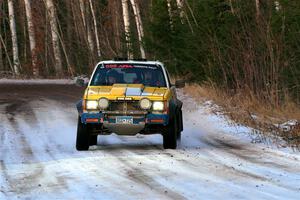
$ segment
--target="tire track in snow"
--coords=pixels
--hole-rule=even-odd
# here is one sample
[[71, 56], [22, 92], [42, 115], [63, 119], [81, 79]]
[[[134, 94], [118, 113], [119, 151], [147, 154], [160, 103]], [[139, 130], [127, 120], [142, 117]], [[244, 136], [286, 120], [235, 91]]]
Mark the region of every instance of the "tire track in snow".
[[[27, 118], [25, 114], [24, 116], [24, 112], [30, 112], [31, 114], [33, 113], [26, 104], [28, 104], [24, 101], [18, 100], [15, 102], [9, 103], [5, 108], [5, 113], [8, 120], [8, 121], [13, 129], [13, 133], [16, 138], [14, 138], [18, 140], [14, 142], [19, 142], [19, 144], [15, 144], [16, 146], [20, 145], [25, 158], [30, 162], [35, 160], [32, 149], [28, 142], [27, 143], [27, 139], [22, 130], [22, 128], [20, 128], [20, 125], [18, 119], [23, 119], [24, 117], [25, 116], [25, 120]], [[33, 122], [35, 120], [34, 116], [31, 116]]]
[[[18, 150], [20, 149], [18, 157], [22, 157], [22, 161], [16, 161], [21, 163], [25, 169], [32, 164], [35, 166], [23, 172], [17, 172], [10, 170], [10, 174], [5, 172], [10, 168], [6, 168], [5, 159], [2, 164], [4, 169], [4, 177], [6, 177], [8, 188], [7, 190], [17, 194], [29, 194], [32, 192], [37, 190], [37, 188], [42, 187], [41, 183], [45, 181], [43, 177], [47, 177], [48, 172], [46, 171], [44, 166], [40, 159], [41, 152], [36, 149], [34, 151], [32, 148], [32, 140], [40, 141], [41, 142], [40, 138], [34, 139], [39, 131], [39, 125], [34, 113], [32, 109], [36, 109], [36, 106], [32, 106], [31, 102], [19, 101], [7, 105], [5, 111], [7, 118], [7, 120], [13, 130], [11, 134], [13, 138], [14, 144]], [[52, 188], [58, 188], [63, 189], [67, 192], [67, 181], [64, 176], [54, 175], [54, 180], [49, 182], [45, 184], [45, 187]], [[50, 160], [55, 160], [56, 159], [50, 150], [53, 146], [46, 145], [49, 151], [45, 150], [43, 156], [50, 157]], [[12, 152], [8, 152], [6, 158], [8, 158], [8, 162], [10, 156], [16, 156], [16, 151], [12, 149]], [[28, 129], [23, 127], [28, 126]], [[36, 156], [35, 154], [40, 155]]]
[[210, 136], [209, 138], [207, 137], [201, 139], [205, 144], [215, 149], [218, 149], [225, 153], [231, 154], [236, 157], [241, 159], [247, 162], [255, 164], [262, 166], [277, 168], [291, 173], [299, 173], [300, 169], [298, 170], [294, 167], [286, 164], [295, 158], [291, 158], [281, 157], [280, 160], [276, 159], [272, 159], [272, 157], [280, 157], [280, 155], [275, 155], [275, 154], [271, 152], [261, 151], [261, 149], [256, 149], [252, 147], [252, 149], [249, 145], [233, 143], [238, 141], [230, 141], [227, 139], [222, 139], [218, 137]]
[[[116, 159], [118, 159], [120, 163], [121, 163], [126, 166], [125, 167], [124, 169], [126, 173], [128, 178], [133, 181], [140, 185], [142, 185], [154, 192], [158, 193], [158, 194], [166, 197], [173, 200], [182, 200], [187, 199], [179, 193], [164, 185], [163, 185], [155, 180], [155, 178], [148, 175], [147, 175], [145, 170], [143, 170], [142, 166], [138, 167], [136, 167], [136, 165], [131, 164], [126, 158], [122, 157], [116, 157]], [[127, 155], [133, 154], [132, 153], [132, 152], [128, 152]]]
[[[13, 138], [14, 145], [21, 150], [20, 155], [13, 155], [17, 152], [5, 152], [3, 164], [4, 168], [4, 173], [7, 169], [6, 164], [6, 159], [10, 159], [11, 156], [16, 156], [21, 157], [23, 161], [21, 161], [22, 164], [35, 162], [38, 163], [38, 159], [34, 155], [34, 153], [23, 131], [20, 127], [21, 126], [19, 119], [26, 119], [27, 123], [34, 127], [33, 123], [36, 121], [32, 109], [28, 105], [26, 101], [20, 100], [16, 100], [7, 104], [5, 108], [5, 112], [8, 122], [11, 126], [14, 132], [8, 132], [9, 136]], [[9, 176], [11, 175], [6, 172], [5, 176], [8, 181], [9, 189], [10, 190], [18, 194], [31, 191], [31, 185], [38, 185], [40, 177], [44, 174], [44, 168], [42, 164], [38, 164], [38, 169], [27, 174], [20, 173], [20, 177]]]
[[[297, 158], [283, 157], [271, 151], [263, 150], [260, 148], [255, 148], [255, 146], [247, 144], [234, 140], [229, 136], [220, 138], [219, 136], [213, 134], [202, 138], [201, 140], [204, 144], [211, 148], [210, 153], [214, 158], [214, 162], [219, 165], [223, 167], [225, 171], [230, 172], [230, 177], [238, 175], [239, 178], [248, 178], [266, 183], [267, 184], [271, 184], [280, 188], [284, 188], [290, 191], [299, 192], [299, 189], [297, 185], [285, 185], [279, 182], [277, 178], [276, 180], [273, 173], [273, 179], [265, 174], [261, 174], [260, 170], [264, 171], [269, 168], [272, 169], [277, 177], [281, 177], [284, 173], [288, 173], [292, 176], [294, 174], [300, 174], [300, 163], [297, 163], [298, 166], [288, 164]], [[230, 165], [224, 163], [224, 158], [232, 158], [230, 157], [238, 159], [240, 164], [234, 167], [231, 163]], [[257, 169], [255, 173], [251, 172], [252, 165]], [[249, 169], [244, 169], [239, 166], [249, 166]]]

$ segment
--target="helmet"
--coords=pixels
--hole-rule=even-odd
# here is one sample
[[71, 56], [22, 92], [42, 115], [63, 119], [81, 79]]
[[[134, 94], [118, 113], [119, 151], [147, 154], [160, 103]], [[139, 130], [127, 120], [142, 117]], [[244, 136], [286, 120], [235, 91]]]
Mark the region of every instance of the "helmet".
[[112, 69], [110, 69], [110, 70], [106, 72], [106, 82], [110, 85], [111, 85], [118, 82], [119, 78], [119, 74], [116, 70]]
[[107, 77], [112, 76], [112, 77], [116, 77], [116, 79], [119, 75], [119, 74], [116, 70], [112, 69], [111, 69], [107, 71], [106, 74]]

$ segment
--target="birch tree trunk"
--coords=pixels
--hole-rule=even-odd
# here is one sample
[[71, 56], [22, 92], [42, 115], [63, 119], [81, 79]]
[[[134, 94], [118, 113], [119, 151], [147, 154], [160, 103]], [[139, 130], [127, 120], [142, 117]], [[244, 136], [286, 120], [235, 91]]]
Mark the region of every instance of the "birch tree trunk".
[[101, 56], [100, 44], [98, 34], [97, 23], [95, 14], [93, 6], [92, 0], [89, 0], [89, 3], [90, 7], [93, 20], [94, 28], [95, 37], [96, 41], [97, 53], [98, 58], [102, 57]]
[[21, 74], [20, 73], [19, 68], [20, 70], [20, 64], [19, 60], [18, 47], [17, 36], [16, 29], [15, 18], [13, 4], [13, 0], [8, 0], [8, 4], [9, 18], [12, 41], [13, 53], [13, 65], [14, 73], [17, 75]]
[[176, 0], [177, 5], [179, 9], [182, 9], [183, 8], [184, 0]]
[[172, 9], [171, 0], [167, 0], [167, 4], [169, 16], [169, 21], [171, 29], [172, 31], [174, 27], [173, 26], [173, 18]]
[[145, 52], [144, 48], [142, 44], [142, 40], [144, 36], [144, 32], [141, 18], [140, 14], [140, 10], [139, 7], [135, 1], [136, 0], [130, 0], [135, 17], [135, 19], [137, 30], [139, 41], [140, 50], [141, 56], [143, 59], [146, 58]]
[[28, 32], [30, 46], [32, 62], [33, 75], [36, 76], [40, 75], [39, 74], [39, 69], [37, 65], [37, 58], [36, 43], [36, 39], [35, 34], [33, 21], [32, 16], [31, 4], [30, 0], [24, 0], [25, 4], [26, 16], [27, 20]]
[[84, 27], [86, 27], [85, 13], [84, 10], [84, 1], [83, 0], [79, 0], [81, 15]]
[[90, 50], [93, 55], [94, 53], [94, 47], [93, 43], [92, 36], [90, 28], [89, 23], [87, 23], [85, 13], [85, 7], [84, 0], [79, 0], [81, 13], [82, 19], [84, 26], [84, 27], [87, 32], [87, 39], [89, 47]]
[[[184, 3], [184, 0], [176, 0], [177, 7], [179, 11], [180, 15], [180, 19], [182, 24], [184, 24], [184, 17], [185, 17], [190, 29], [193, 34], [194, 32], [193, 27], [190, 21], [189, 17], [185, 12], [183, 9], [185, 1]], [[194, 19], [194, 15], [192, 10], [190, 9], [189, 9], [191, 13], [191, 14], [193, 17]], [[189, 6], [187, 2], [186, 2], [188, 9], [189, 7]], [[170, 11], [169, 12], [170, 14]]]
[[180, 14], [181, 21], [184, 17], [184, 13], [183, 6], [184, 0], [176, 0], [177, 6], [179, 10]]
[[47, 9], [48, 11], [50, 25], [52, 40], [53, 49], [55, 60], [55, 69], [58, 76], [62, 76], [63, 75], [63, 71], [61, 53], [59, 43], [59, 35], [57, 23], [56, 18], [55, 8], [53, 2], [53, 0], [45, 0]]
[[256, 6], [256, 16], [257, 20], [259, 20], [260, 14], [260, 0], [255, 0]]
[[127, 55], [130, 60], [131, 58], [132, 60], [133, 56], [131, 52], [130, 32], [130, 20], [129, 16], [128, 1], [126, 0], [122, 0], [122, 5], [123, 17], [124, 23], [125, 37], [127, 49]]
[[4, 64], [2, 54], [3, 56], [2, 47], [2, 42], [0, 42], [0, 71], [4, 71]]

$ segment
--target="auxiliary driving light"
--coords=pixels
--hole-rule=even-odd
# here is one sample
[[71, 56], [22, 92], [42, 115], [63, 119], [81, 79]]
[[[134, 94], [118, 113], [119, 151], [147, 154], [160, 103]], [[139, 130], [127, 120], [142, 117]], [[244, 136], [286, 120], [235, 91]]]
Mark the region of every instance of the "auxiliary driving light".
[[102, 109], [107, 109], [109, 105], [109, 103], [108, 99], [104, 98], [100, 98], [98, 104], [99, 102], [99, 108]]
[[150, 109], [152, 104], [150, 100], [146, 98], [142, 99], [140, 101], [140, 107], [145, 110], [146, 110]]

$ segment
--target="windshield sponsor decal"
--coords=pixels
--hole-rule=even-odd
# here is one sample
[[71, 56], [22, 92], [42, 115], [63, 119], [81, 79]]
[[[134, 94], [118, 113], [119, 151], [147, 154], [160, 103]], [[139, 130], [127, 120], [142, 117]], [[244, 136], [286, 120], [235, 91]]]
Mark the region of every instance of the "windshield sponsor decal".
[[106, 68], [108, 69], [119, 68], [123, 69], [132, 68], [149, 69], [155, 70], [159, 68], [158, 67], [153, 65], [152, 66], [148, 65], [139, 65], [123, 64], [104, 64], [106, 65], [101, 65], [100, 69], [101, 68], [102, 69]]
[[133, 68], [134, 66], [133, 65], [123, 64], [105, 64], [104, 67], [101, 68]]
[[155, 66], [143, 65], [142, 65], [134, 65], [135, 68], [139, 68], [148, 69], [154, 69], [152, 70], [159, 69]]

